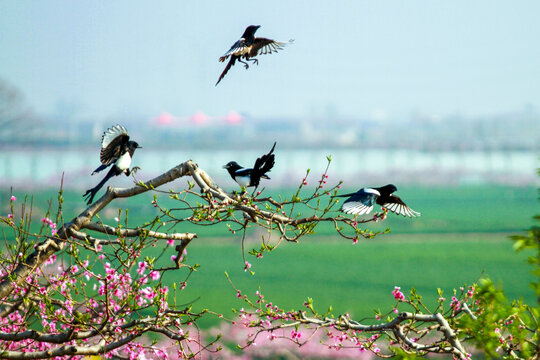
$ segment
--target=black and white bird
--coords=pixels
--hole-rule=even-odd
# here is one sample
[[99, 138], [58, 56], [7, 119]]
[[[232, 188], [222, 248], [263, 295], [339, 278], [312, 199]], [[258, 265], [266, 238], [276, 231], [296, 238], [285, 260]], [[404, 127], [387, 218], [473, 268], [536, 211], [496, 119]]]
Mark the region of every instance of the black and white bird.
[[115, 125], [105, 131], [102, 137], [100, 156], [101, 165], [91, 173], [93, 175], [103, 170], [112, 165], [108, 173], [94, 188], [87, 190], [83, 196], [89, 205], [92, 203], [95, 195], [110, 178], [125, 173], [127, 177], [131, 173], [130, 168], [133, 155], [136, 149], [141, 147], [137, 142], [131, 141], [126, 128], [120, 125]]
[[229, 173], [233, 180], [243, 187], [258, 187], [261, 178], [266, 179], [271, 179], [265, 174], [271, 171], [275, 163], [275, 156], [273, 153], [276, 145], [275, 141], [270, 152], [256, 159], [255, 163], [253, 168], [244, 168], [235, 161], [232, 161], [223, 166]]
[[384, 186], [376, 188], [363, 188], [354, 193], [339, 195], [336, 197], [349, 197], [343, 204], [341, 210], [342, 211], [349, 214], [360, 215], [367, 214], [371, 212], [375, 203], [399, 215], [411, 217], [416, 217], [421, 215], [420, 213], [415, 211], [410, 208], [397, 196], [392, 193], [398, 190], [394, 184], [389, 184]]
[[258, 55], [270, 54], [279, 50], [282, 50], [284, 46], [293, 42], [293, 40], [289, 40], [288, 42], [281, 42], [266, 38], [256, 37], [254, 35], [256, 31], [260, 28], [260, 25], [250, 25], [245, 30], [241, 38], [233, 44], [229, 50], [224, 55], [219, 58], [219, 62], [223, 62], [230, 57], [230, 59], [215, 85], [217, 86], [237, 60], [242, 63], [247, 70], [249, 66], [247, 62], [242, 61], [242, 58], [247, 61], [251, 61], [258, 65], [258, 59], [252, 59]]

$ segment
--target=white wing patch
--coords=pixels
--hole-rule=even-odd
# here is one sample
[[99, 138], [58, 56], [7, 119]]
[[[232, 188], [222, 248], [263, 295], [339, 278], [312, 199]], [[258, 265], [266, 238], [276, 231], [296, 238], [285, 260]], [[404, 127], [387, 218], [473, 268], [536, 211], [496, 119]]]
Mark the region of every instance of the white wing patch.
[[416, 217], [421, 215], [421, 213], [413, 210], [407, 206], [403, 205], [404, 204], [392, 203], [385, 203], [384, 207], [398, 215], [406, 216], [411, 217]]
[[366, 193], [370, 193], [373, 194], [377, 196], [380, 196], [380, 192], [377, 190], [370, 188], [363, 188], [365, 189], [361, 189]]
[[102, 139], [102, 149], [104, 149], [117, 137], [121, 135], [128, 135], [126, 128], [120, 125], [115, 125], [104, 132]]
[[226, 58], [230, 56], [231, 55], [242, 55], [248, 52], [249, 52], [249, 48], [243, 45], [245, 40], [245, 39], [242, 38], [236, 42], [222, 57], [222, 58]]
[[368, 206], [362, 203], [363, 202], [358, 202], [350, 201], [352, 202], [347, 202], [342, 205], [342, 211], [348, 214], [352, 214], [359, 215], [367, 214], [371, 212], [373, 208], [373, 206]]
[[258, 50], [258, 55], [261, 55], [270, 54], [279, 50], [282, 50], [284, 46], [289, 45], [287, 44], [291, 44], [295, 41], [292, 39], [286, 42], [276, 41], [274, 41], [262, 47]]

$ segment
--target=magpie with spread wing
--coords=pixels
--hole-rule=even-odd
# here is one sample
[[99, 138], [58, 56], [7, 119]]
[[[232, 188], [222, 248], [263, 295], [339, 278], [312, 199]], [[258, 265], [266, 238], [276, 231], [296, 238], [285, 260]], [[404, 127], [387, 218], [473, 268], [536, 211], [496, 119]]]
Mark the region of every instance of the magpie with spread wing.
[[219, 58], [219, 62], [223, 62], [230, 57], [230, 59], [215, 85], [217, 86], [237, 60], [242, 63], [247, 70], [249, 67], [248, 63], [241, 60], [251, 61], [258, 65], [258, 59], [253, 58], [258, 55], [270, 54], [279, 50], [282, 50], [284, 46], [293, 42], [293, 40], [289, 40], [288, 42], [282, 42], [254, 36], [260, 25], [250, 25], [245, 30], [241, 38], [233, 44], [231, 48], [222, 56]]
[[120, 125], [115, 125], [105, 131], [102, 137], [100, 156], [101, 165], [92, 172], [92, 176], [112, 165], [108, 173], [94, 188], [87, 190], [83, 197], [85, 197], [88, 205], [92, 203], [95, 195], [110, 178], [125, 173], [127, 177], [131, 173], [130, 168], [134, 152], [137, 148], [141, 148], [137, 142], [129, 140], [130, 139], [126, 128]]
[[415, 211], [410, 208], [397, 196], [392, 194], [393, 192], [397, 191], [397, 187], [393, 184], [389, 184], [384, 186], [376, 188], [363, 188], [354, 193], [336, 196], [339, 197], [349, 197], [343, 204], [341, 210], [342, 211], [349, 214], [360, 215], [367, 214], [371, 212], [375, 203], [399, 215], [411, 217], [416, 217], [421, 215], [420, 213]]
[[243, 187], [253, 187], [258, 188], [261, 178], [270, 179], [266, 174], [266, 173], [271, 171], [275, 163], [275, 156], [273, 153], [276, 145], [275, 141], [270, 152], [256, 159], [255, 163], [253, 168], [244, 168], [235, 161], [232, 161], [223, 166], [229, 173], [233, 180]]

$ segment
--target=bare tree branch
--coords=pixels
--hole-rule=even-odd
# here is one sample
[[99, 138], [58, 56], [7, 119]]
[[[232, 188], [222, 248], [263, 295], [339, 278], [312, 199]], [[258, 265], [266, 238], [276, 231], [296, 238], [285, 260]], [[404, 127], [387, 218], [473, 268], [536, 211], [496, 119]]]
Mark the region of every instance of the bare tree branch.
[[92, 222], [85, 225], [85, 228], [91, 230], [103, 233], [108, 235], [112, 235], [126, 237], [130, 237], [147, 236], [160, 239], [187, 240], [191, 240], [194, 238], [198, 237], [197, 234], [191, 233], [165, 233], [147, 230], [142, 228], [129, 229], [125, 228], [117, 228], [104, 224], [100, 224]]

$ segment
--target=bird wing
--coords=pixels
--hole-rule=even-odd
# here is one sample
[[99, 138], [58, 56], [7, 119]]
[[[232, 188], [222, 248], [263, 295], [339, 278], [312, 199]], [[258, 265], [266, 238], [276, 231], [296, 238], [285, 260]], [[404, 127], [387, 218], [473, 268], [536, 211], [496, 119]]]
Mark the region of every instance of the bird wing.
[[127, 132], [126, 128], [120, 125], [115, 125], [104, 132], [102, 139], [102, 143], [100, 155], [100, 159], [101, 163], [105, 165], [109, 165], [117, 160], [122, 154], [121, 154], [123, 146], [129, 140], [129, 136]]
[[216, 87], [222, 79], [223, 79], [231, 67], [234, 65], [237, 58], [237, 56], [232, 56], [230, 60], [227, 64], [225, 68], [221, 74], [218, 80], [215, 85]]
[[243, 168], [239, 169], [234, 172], [235, 176], [246, 177], [246, 176], [250, 176], [252, 172], [252, 169], [246, 168]]
[[422, 214], [413, 210], [406, 205], [399, 197], [394, 195], [390, 195], [387, 200], [383, 205], [384, 207], [398, 215], [401, 215], [411, 217], [416, 217]]
[[263, 38], [255, 38], [253, 44], [252, 44], [248, 54], [249, 57], [253, 57], [259, 54], [262, 55], [266, 54], [270, 54], [279, 50], [282, 50], [285, 45], [291, 44], [294, 40], [291, 39], [287, 42], [276, 41], [271, 39]]
[[248, 168], [240, 168], [234, 172], [234, 174], [233, 178], [240, 186], [247, 187], [251, 185], [251, 175], [253, 170]]
[[241, 40], [236, 41], [226, 53], [222, 56], [219, 59], [220, 62], [224, 62], [229, 56], [234, 55], [240, 56], [248, 52], [248, 47], [244, 38], [239, 39]]
[[361, 215], [370, 213], [373, 209], [373, 205], [376, 199], [380, 194], [377, 190], [369, 188], [362, 188], [345, 201], [342, 206], [341, 210], [346, 213], [350, 214]]

